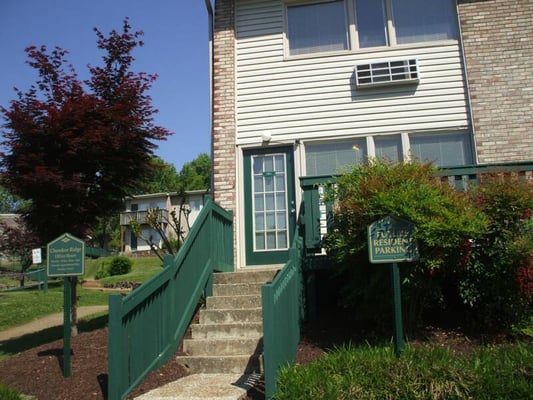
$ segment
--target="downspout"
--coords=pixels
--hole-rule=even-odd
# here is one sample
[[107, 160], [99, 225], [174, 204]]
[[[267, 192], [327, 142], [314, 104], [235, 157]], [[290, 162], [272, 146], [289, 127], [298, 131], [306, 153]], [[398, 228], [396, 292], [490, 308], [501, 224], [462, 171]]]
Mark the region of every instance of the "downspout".
[[210, 187], [209, 192], [211, 192], [211, 196], [214, 200], [214, 175], [213, 171], [214, 163], [213, 134], [213, 117], [214, 119], [213, 100], [214, 81], [213, 72], [213, 62], [214, 52], [213, 48], [214, 44], [214, 16], [213, 7], [210, 0], [205, 0], [205, 4], [208, 16], [209, 52], [209, 96], [210, 118], [210, 129], [211, 151], [211, 164], [212, 162], [211, 170]]
[[478, 155], [476, 138], [474, 121], [473, 112], [471, 101], [471, 94], [469, 82], [467, 65], [465, 52], [463, 40], [463, 36], [461, 24], [458, 1], [456, 3], [457, 26], [459, 37], [459, 44], [462, 60], [463, 69], [464, 73], [467, 106], [468, 110], [471, 127], [471, 143], [474, 154], [474, 165], [478, 165]]

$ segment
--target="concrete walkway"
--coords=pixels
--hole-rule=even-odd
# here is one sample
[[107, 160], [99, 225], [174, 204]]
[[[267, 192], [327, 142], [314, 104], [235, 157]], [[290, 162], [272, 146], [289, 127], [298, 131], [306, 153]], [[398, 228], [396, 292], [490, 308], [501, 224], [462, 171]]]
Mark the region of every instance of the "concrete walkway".
[[247, 399], [247, 391], [256, 385], [262, 378], [258, 375], [213, 374], [194, 374], [175, 381], [153, 390], [135, 398], [135, 400], [243, 400]]
[[[63, 313], [56, 313], [35, 320], [29, 323], [11, 328], [0, 332], [0, 342], [15, 339], [22, 336], [50, 328], [63, 325]], [[80, 319], [89, 315], [108, 310], [108, 305], [102, 305], [100, 306], [92, 306], [78, 307], [77, 314], [79, 319]]]

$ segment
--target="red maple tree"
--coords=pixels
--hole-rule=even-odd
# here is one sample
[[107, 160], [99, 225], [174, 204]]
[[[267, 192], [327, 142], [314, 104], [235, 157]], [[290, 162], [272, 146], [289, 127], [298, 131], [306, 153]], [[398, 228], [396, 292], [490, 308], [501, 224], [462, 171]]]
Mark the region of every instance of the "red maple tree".
[[30, 201], [23, 214], [27, 224], [45, 244], [66, 231], [83, 239], [89, 229], [95, 225], [97, 218], [113, 215], [121, 208], [123, 198], [134, 192], [149, 173], [156, 140], [163, 140], [171, 133], [166, 129], [155, 125], [153, 118], [156, 111], [151, 104], [151, 98], [147, 93], [157, 75], [131, 72], [130, 68], [134, 59], [131, 52], [138, 46], [142, 46], [142, 31], [133, 32], [126, 17], [121, 33], [113, 30], [107, 37], [95, 28], [98, 48], [105, 52], [102, 66], [89, 66], [90, 79], [81, 82], [72, 66], [67, 64], [66, 51], [58, 47], [51, 51], [33, 46], [26, 49], [29, 65], [38, 71], [39, 78], [26, 93], [16, 89], [17, 98], [11, 101], [8, 108], [0, 108], [5, 120], [3, 127], [3, 145], [6, 150], [0, 160], [1, 184], [13, 194]]

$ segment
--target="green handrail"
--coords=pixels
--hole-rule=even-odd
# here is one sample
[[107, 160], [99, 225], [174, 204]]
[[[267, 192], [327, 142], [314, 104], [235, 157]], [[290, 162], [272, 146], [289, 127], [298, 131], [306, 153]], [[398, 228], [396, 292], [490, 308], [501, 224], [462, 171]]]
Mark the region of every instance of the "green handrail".
[[145, 283], [125, 297], [118, 294], [111, 295], [109, 305], [108, 400], [123, 399], [153, 370], [163, 365], [172, 356], [183, 337], [204, 291], [210, 292], [213, 271], [221, 271], [228, 272], [233, 270], [233, 218], [231, 213], [224, 210], [209, 199], [195, 221], [176, 257], [167, 256], [164, 261], [164, 269]]
[[265, 395], [268, 400], [275, 394], [278, 370], [282, 365], [294, 362], [295, 357], [300, 338], [300, 330], [303, 313], [302, 282], [302, 253], [303, 245], [301, 237], [296, 236], [289, 251], [289, 260], [275, 277], [273, 281], [262, 286], [263, 336]]

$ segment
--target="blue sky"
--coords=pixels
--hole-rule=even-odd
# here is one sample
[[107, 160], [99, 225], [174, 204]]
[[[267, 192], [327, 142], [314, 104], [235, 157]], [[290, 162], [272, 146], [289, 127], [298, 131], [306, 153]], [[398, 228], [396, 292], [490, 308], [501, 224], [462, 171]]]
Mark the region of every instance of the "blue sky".
[[73, 64], [81, 80], [88, 77], [87, 64], [96, 65], [100, 63], [102, 52], [97, 49], [94, 26], [107, 35], [112, 29], [121, 30], [123, 18], [129, 17], [132, 29], [144, 31], [144, 46], [136, 49], [133, 55], [136, 60], [132, 69], [137, 72], [155, 73], [159, 75], [150, 92], [154, 107], [160, 111], [155, 117], [156, 123], [175, 133], [169, 140], [157, 143], [159, 148], [155, 153], [169, 163], [173, 163], [179, 172], [184, 162], [190, 161], [203, 152], [210, 154], [208, 35], [208, 18], [204, 0], [95, 0], [87, 1], [65, 0], [0, 0], [0, 105], [6, 107], [15, 96], [14, 87], [26, 91], [37, 78], [36, 72], [24, 63], [27, 59], [24, 49], [31, 45], [46, 45], [50, 50], [57, 45], [69, 51], [68, 60]]

